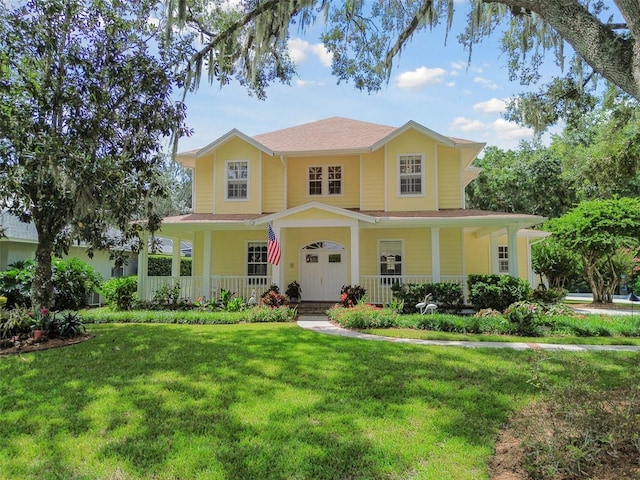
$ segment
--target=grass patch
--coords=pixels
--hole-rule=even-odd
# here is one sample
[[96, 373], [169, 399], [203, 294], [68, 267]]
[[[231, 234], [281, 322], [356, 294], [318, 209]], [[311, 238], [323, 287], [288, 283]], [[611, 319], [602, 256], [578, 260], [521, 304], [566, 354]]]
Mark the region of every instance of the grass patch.
[[103, 324], [89, 326], [96, 338], [67, 348], [0, 358], [0, 470], [4, 479], [41, 478], [89, 478], [166, 479], [184, 478], [241, 479], [488, 479], [488, 465], [498, 429], [515, 410], [541, 395], [532, 378], [543, 378], [546, 384], [569, 384], [574, 373], [567, 362], [578, 355], [594, 367], [594, 376], [612, 388], [626, 380], [639, 356], [625, 353], [555, 353], [542, 363], [537, 352], [525, 351], [423, 347], [318, 335], [287, 323], [231, 325]]

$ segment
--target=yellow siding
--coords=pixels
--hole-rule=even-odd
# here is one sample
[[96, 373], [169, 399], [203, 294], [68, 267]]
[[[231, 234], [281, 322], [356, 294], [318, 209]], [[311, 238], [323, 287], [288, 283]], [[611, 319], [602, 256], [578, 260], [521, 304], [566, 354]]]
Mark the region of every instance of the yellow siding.
[[[405, 211], [436, 210], [436, 171], [434, 158], [435, 154], [435, 144], [434, 140], [414, 130], [409, 130], [398, 137], [389, 142], [386, 150], [387, 172], [386, 185], [388, 198], [387, 211]], [[425, 170], [424, 175], [423, 196], [409, 197], [400, 196], [398, 189], [399, 184], [398, 177], [398, 155], [405, 154], [423, 154]]]
[[463, 274], [463, 257], [462, 234], [459, 228], [442, 228], [440, 231], [440, 259], [441, 275], [445, 276], [450, 275], [457, 276]]
[[[315, 201], [342, 208], [358, 208], [360, 195], [359, 184], [360, 169], [359, 164], [359, 156], [353, 155], [349, 156], [317, 157], [291, 157], [287, 159], [288, 169], [288, 208]], [[312, 166], [342, 166], [342, 195], [308, 195], [308, 169]]]
[[194, 186], [195, 192], [194, 209], [194, 213], [213, 213], [213, 161], [214, 155], [212, 153], [206, 157], [197, 160], [194, 175]]
[[462, 208], [460, 181], [461, 179], [459, 151], [452, 148], [439, 146], [438, 149], [438, 206], [440, 209], [447, 208]]
[[362, 275], [379, 275], [378, 240], [403, 240], [404, 253], [403, 258], [403, 275], [423, 275], [431, 273], [431, 230], [426, 228], [398, 228], [396, 229], [372, 230], [361, 230], [360, 239], [360, 266]]
[[490, 240], [490, 236], [484, 236], [477, 239], [473, 233], [465, 233], [464, 239], [465, 245], [465, 258], [466, 274], [487, 274], [491, 273], [491, 263]]
[[334, 213], [319, 209], [315, 208], [310, 208], [300, 212], [286, 216], [286, 220], [314, 220], [321, 219], [334, 220], [332, 219], [340, 220], [344, 220], [345, 216], [340, 214]]
[[[219, 214], [240, 213], [260, 213], [261, 176], [260, 151], [251, 145], [238, 138], [233, 138], [219, 148], [216, 152], [215, 173], [214, 171], [215, 183], [215, 213]], [[227, 201], [225, 198], [226, 192], [225, 188], [226, 180], [226, 162], [232, 160], [249, 161], [249, 187], [248, 191], [249, 201], [241, 200]]]
[[212, 236], [212, 275], [246, 275], [246, 262], [247, 242], [252, 241], [267, 241], [267, 230], [265, 228], [258, 230], [228, 231], [222, 232], [214, 232]]
[[272, 157], [262, 154], [262, 211], [271, 213], [283, 210], [285, 207], [284, 194], [285, 196], [284, 179], [284, 166], [278, 157]]
[[361, 176], [361, 210], [384, 210], [384, 177], [384, 149], [380, 149], [375, 152], [362, 155]]

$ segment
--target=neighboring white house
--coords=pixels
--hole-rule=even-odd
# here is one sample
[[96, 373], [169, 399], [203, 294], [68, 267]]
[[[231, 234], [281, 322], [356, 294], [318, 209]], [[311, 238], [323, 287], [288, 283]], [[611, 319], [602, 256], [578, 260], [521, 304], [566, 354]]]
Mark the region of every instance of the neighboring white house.
[[[37, 242], [37, 232], [34, 224], [21, 222], [17, 217], [4, 213], [0, 213], [0, 228], [4, 230], [6, 238], [0, 238], [0, 271], [6, 271], [13, 263], [35, 257]], [[127, 265], [117, 270], [114, 266], [114, 261], [110, 260], [108, 252], [94, 251], [93, 259], [88, 257], [86, 245], [76, 245], [69, 248], [68, 258], [76, 257], [90, 264], [106, 280], [113, 277], [137, 274], [137, 259], [134, 254]]]

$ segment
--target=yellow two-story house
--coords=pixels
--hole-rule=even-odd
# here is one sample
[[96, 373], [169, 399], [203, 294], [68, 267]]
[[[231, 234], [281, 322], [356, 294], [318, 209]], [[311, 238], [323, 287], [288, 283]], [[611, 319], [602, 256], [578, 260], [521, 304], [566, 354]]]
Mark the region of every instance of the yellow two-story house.
[[[192, 277], [178, 277], [179, 252], [174, 253], [174, 278], [169, 281], [180, 282], [185, 297], [215, 298], [223, 287], [248, 299], [253, 294], [259, 295], [275, 283], [283, 293], [289, 283], [298, 281], [305, 301], [338, 301], [342, 285], [363, 285], [371, 302], [384, 303], [391, 300], [390, 286], [394, 283], [456, 282], [464, 284], [469, 273], [503, 273], [534, 281], [530, 257], [530, 245], [545, 235], [528, 228], [544, 221], [544, 217], [465, 209], [465, 186], [476, 178], [480, 170], [471, 165], [485, 144], [443, 136], [411, 120], [400, 128], [335, 117], [250, 137], [235, 128], [203, 148], [178, 154], [176, 160], [193, 171], [193, 214], [164, 218], [160, 235], [174, 239], [174, 246], [185, 240], [192, 243], [193, 267]], [[139, 256], [139, 294], [148, 299], [166, 278], [146, 277], [146, 254]], [[279, 244], [282, 255], [278, 264], [269, 263], [267, 233], [269, 224]]]

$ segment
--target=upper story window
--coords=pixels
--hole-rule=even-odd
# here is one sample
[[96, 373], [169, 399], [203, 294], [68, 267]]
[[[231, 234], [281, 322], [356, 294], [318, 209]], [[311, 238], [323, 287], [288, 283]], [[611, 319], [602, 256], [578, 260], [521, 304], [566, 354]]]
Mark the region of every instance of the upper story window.
[[230, 200], [244, 200], [248, 199], [249, 161], [228, 161], [226, 164], [226, 198]]
[[309, 195], [342, 195], [342, 166], [313, 166], [308, 168]]
[[508, 246], [500, 245], [498, 248], [498, 265], [499, 273], [509, 273], [509, 261]]
[[408, 155], [401, 155], [398, 157], [399, 177], [399, 195], [421, 195], [424, 193], [423, 188], [423, 179], [424, 171], [423, 158], [422, 154], [412, 154]]

